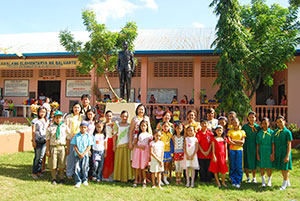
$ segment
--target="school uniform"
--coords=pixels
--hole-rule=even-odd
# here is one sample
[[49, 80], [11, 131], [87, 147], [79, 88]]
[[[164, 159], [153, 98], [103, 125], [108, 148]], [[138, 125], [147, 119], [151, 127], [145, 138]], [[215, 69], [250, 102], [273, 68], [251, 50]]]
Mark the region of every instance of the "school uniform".
[[275, 160], [274, 167], [279, 170], [292, 170], [292, 162], [291, 151], [289, 157], [289, 162], [285, 163], [284, 160], [285, 156], [286, 158], [287, 150], [287, 146], [288, 141], [292, 141], [293, 140], [291, 131], [285, 127], [282, 129], [276, 129], [274, 132], [275, 153]]
[[261, 168], [273, 168], [273, 161], [272, 163], [270, 157], [272, 153], [272, 145], [274, 142], [274, 133], [269, 127], [265, 132], [262, 128], [257, 134], [256, 141], [257, 145], [259, 145], [259, 151], [260, 161], [257, 162], [257, 165]]

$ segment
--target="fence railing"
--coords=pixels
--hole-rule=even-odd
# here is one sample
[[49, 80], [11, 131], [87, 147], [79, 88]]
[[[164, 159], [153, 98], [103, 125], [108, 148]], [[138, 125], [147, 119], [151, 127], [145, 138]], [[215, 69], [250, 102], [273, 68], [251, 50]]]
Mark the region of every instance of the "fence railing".
[[257, 115], [258, 120], [261, 121], [263, 117], [266, 117], [270, 119], [270, 121], [274, 121], [277, 117], [277, 116], [281, 115], [285, 117], [288, 121], [288, 112], [287, 114], [288, 106], [286, 105], [284, 106], [278, 105], [271, 106], [267, 105], [256, 105], [255, 107], [255, 111]]

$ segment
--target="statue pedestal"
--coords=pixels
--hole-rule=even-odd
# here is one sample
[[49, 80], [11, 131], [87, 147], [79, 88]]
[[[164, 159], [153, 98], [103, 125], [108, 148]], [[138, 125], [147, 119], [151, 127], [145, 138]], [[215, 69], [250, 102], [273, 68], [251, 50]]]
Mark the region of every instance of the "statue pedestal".
[[113, 120], [120, 120], [120, 115], [123, 110], [129, 111], [128, 112], [129, 114], [128, 123], [130, 123], [133, 117], [137, 115], [135, 113], [137, 106], [141, 103], [106, 103], [106, 107], [105, 112], [109, 110], [112, 111], [113, 115]]

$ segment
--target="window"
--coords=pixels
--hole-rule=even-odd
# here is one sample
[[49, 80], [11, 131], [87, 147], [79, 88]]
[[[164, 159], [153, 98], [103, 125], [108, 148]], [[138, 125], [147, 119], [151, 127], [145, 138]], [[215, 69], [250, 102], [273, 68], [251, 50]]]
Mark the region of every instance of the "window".
[[154, 62], [154, 77], [193, 77], [193, 62], [183, 61], [157, 61], [159, 62]]

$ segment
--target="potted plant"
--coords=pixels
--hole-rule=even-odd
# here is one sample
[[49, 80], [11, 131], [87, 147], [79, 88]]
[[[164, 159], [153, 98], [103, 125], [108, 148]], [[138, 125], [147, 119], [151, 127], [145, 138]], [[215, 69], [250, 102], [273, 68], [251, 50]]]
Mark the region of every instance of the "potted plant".
[[293, 140], [292, 143], [292, 148], [296, 147], [299, 143], [300, 145], [300, 130], [297, 126], [297, 124], [291, 124], [287, 127], [292, 133]]

